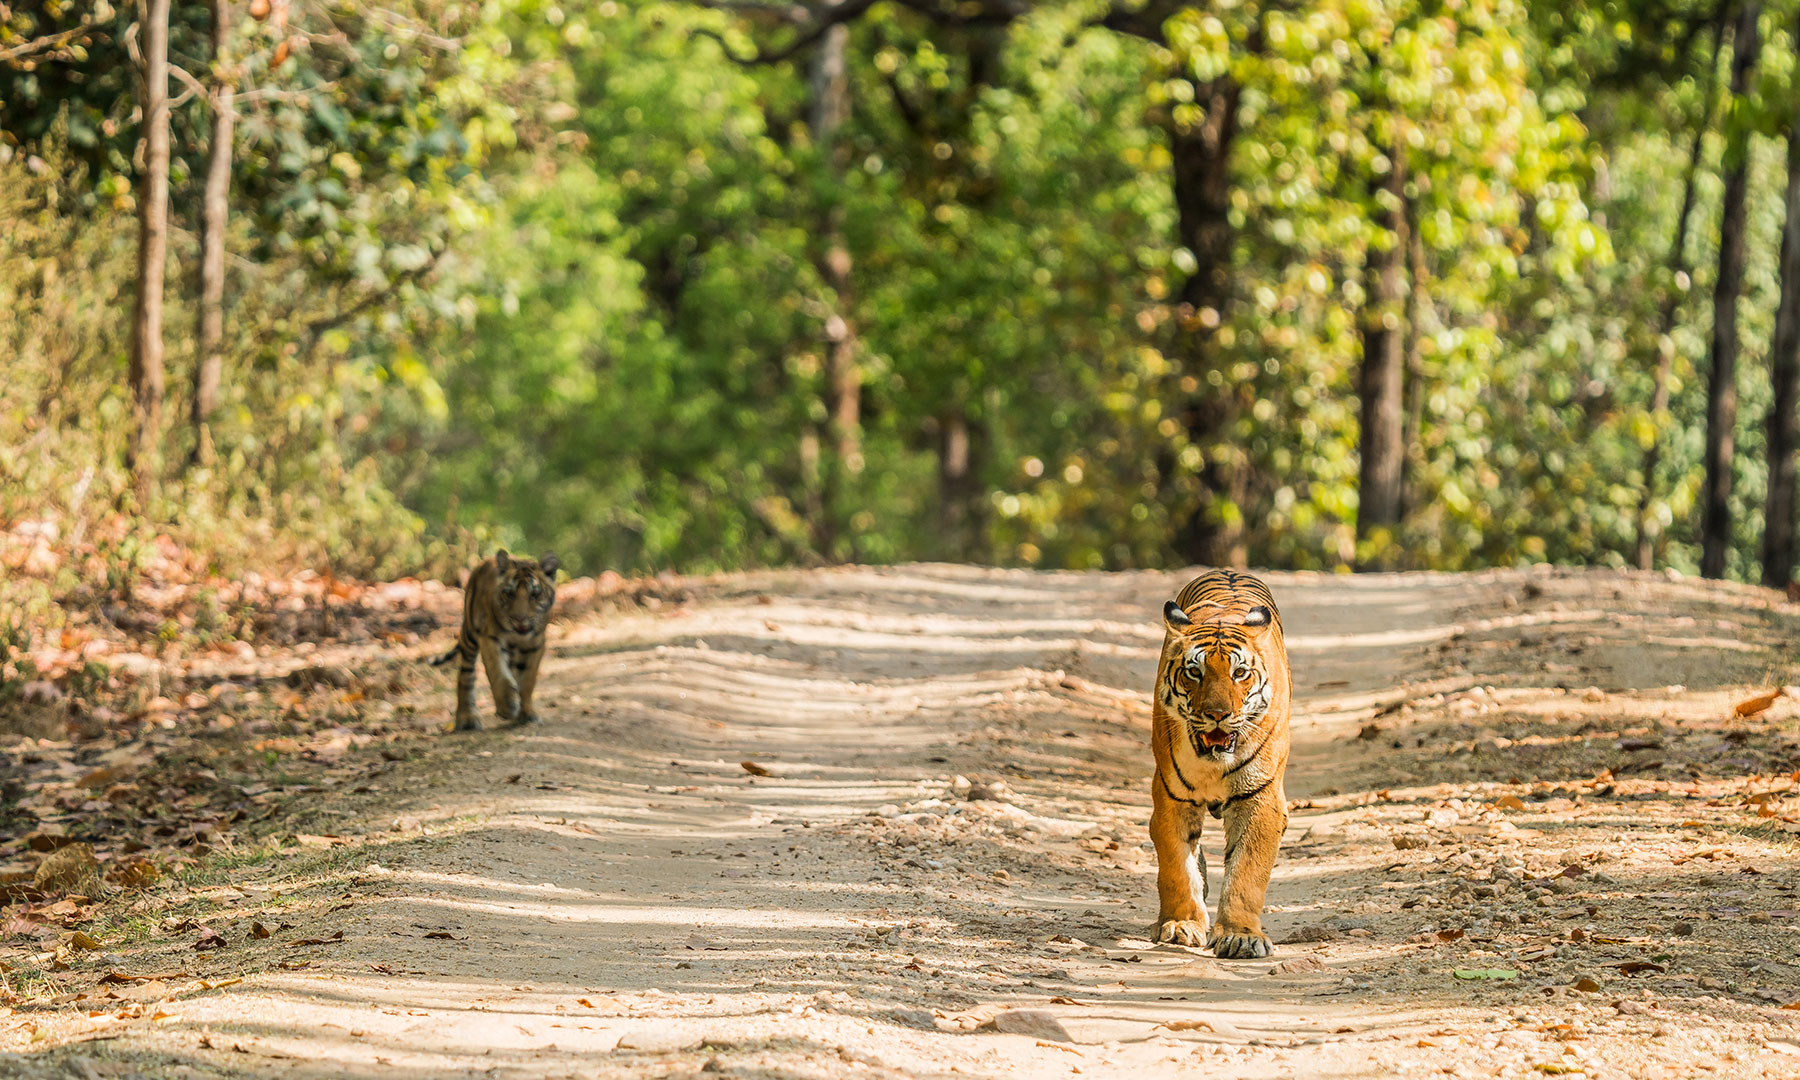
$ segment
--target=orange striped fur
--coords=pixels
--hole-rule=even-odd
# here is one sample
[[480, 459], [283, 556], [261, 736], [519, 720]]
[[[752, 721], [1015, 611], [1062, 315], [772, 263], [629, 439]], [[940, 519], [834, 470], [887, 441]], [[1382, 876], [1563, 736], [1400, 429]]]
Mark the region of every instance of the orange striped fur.
[[[1153, 710], [1153, 809], [1150, 828], [1158, 859], [1159, 914], [1156, 929], [1157, 940], [1208, 947], [1222, 958], [1259, 958], [1273, 950], [1260, 921], [1270, 874], [1287, 819], [1283, 779], [1289, 753], [1291, 678], [1279, 614], [1268, 587], [1253, 575], [1231, 570], [1211, 570], [1193, 579], [1164, 609], [1165, 639], [1160, 659]], [[1216, 923], [1209, 921], [1206, 905], [1206, 866], [1199, 842], [1206, 814], [1224, 818], [1225, 844], [1223, 888]]]
[[510, 724], [527, 724], [539, 719], [532, 707], [532, 697], [546, 646], [546, 627], [555, 596], [555, 577], [560, 562], [553, 553], [536, 560], [511, 558], [503, 549], [476, 567], [465, 586], [463, 617], [457, 645], [431, 662], [438, 666], [459, 658], [454, 730], [481, 730], [474, 708], [475, 663], [478, 656], [483, 663], [499, 717]]

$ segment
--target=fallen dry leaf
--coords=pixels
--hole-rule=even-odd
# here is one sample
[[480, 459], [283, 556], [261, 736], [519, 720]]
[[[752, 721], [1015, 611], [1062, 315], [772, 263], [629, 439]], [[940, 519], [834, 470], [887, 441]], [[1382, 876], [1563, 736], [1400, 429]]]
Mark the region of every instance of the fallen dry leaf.
[[1163, 1023], [1161, 1026], [1170, 1031], [1213, 1031], [1214, 1027], [1211, 1022], [1204, 1020], [1175, 1020]]
[[[422, 935], [425, 939], [461, 940], [454, 937], [451, 933], [444, 931], [433, 931]], [[341, 931], [339, 935], [341, 938]]]
[[327, 938], [304, 938], [288, 943], [289, 947], [315, 946], [340, 943], [344, 941], [344, 933], [340, 928]]
[[259, 921], [253, 921], [250, 933], [253, 938], [258, 939], [266, 939], [271, 937], [271, 930]]
[[147, 859], [140, 857], [119, 862], [108, 870], [106, 877], [115, 883], [127, 888], [142, 888], [155, 884], [161, 877], [161, 871]]
[[1738, 702], [1734, 710], [1737, 717], [1745, 717], [1767, 710], [1778, 700], [1785, 695], [1783, 688], [1778, 689]]
[[1514, 811], [1522, 811], [1526, 809], [1526, 803], [1517, 796], [1508, 794], [1495, 801], [1495, 805], [1503, 810]]
[[129, 984], [133, 983], [186, 977], [188, 973], [184, 971], [169, 972], [153, 974], [133, 975], [115, 971], [109, 971], [98, 980], [102, 984]]
[[763, 777], [768, 777], [774, 775], [767, 768], [753, 761], [745, 760], [740, 763], [741, 767], [747, 772], [753, 775]]
[[1572, 984], [1572, 988], [1579, 991], [1587, 993], [1597, 993], [1601, 988], [1600, 984], [1591, 978], [1583, 977]]

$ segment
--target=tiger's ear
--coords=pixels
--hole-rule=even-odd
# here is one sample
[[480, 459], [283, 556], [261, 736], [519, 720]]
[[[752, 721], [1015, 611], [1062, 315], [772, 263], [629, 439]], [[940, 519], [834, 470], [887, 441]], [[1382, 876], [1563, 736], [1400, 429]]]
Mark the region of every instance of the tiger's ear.
[[1274, 617], [1272, 609], [1265, 605], [1259, 605], [1250, 609], [1243, 618], [1242, 625], [1259, 634], [1273, 625]]
[[494, 556], [494, 560], [497, 570], [504, 572], [509, 568], [511, 560], [506, 550], [498, 549]]
[[539, 561], [540, 567], [545, 575], [553, 581], [560, 566], [559, 556], [552, 552], [547, 552], [540, 556]]
[[1170, 600], [1165, 604], [1164, 613], [1165, 623], [1170, 629], [1178, 631], [1193, 626], [1193, 621], [1184, 609], [1174, 600]]

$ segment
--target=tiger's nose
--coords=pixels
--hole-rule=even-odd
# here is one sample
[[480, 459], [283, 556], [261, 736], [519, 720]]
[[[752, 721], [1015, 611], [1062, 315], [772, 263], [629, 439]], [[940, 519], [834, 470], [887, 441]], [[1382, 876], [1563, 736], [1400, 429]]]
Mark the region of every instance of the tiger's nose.
[[1226, 711], [1203, 711], [1199, 714], [1202, 719], [1211, 723], [1215, 726], [1223, 726], [1230, 717], [1230, 712]]

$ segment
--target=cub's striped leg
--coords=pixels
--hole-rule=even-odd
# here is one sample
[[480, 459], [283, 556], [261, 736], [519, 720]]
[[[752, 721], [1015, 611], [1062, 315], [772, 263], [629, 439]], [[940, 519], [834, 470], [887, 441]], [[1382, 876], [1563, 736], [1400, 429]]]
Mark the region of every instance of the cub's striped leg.
[[503, 721], [509, 721], [514, 718], [516, 706], [516, 686], [513, 680], [511, 668], [505, 656], [505, 650], [495, 638], [484, 638], [481, 644], [481, 654], [497, 716]]
[[473, 702], [476, 678], [475, 664], [478, 652], [478, 647], [465, 630], [459, 640], [456, 651], [458, 663], [457, 686], [457, 703], [453, 731], [472, 731], [481, 729], [481, 724], [476, 715]]
[[1226, 837], [1224, 880], [1218, 920], [1207, 943], [1219, 958], [1248, 959], [1266, 957], [1274, 950], [1260, 923], [1272, 868], [1287, 820], [1283, 780], [1277, 775], [1252, 794], [1228, 800], [1223, 814]]
[[1167, 793], [1163, 778], [1159, 775], [1153, 778], [1153, 808], [1150, 823], [1151, 837], [1157, 854], [1159, 906], [1156, 940], [1198, 947], [1207, 941], [1208, 918], [1205, 906], [1206, 886], [1206, 865], [1199, 843], [1204, 812], [1202, 807], [1177, 801]]
[[521, 725], [537, 723], [540, 719], [531, 704], [540, 665], [546, 650], [544, 642], [540, 641], [535, 645], [519, 648], [510, 653], [510, 663], [519, 696], [519, 703], [514, 723]]

